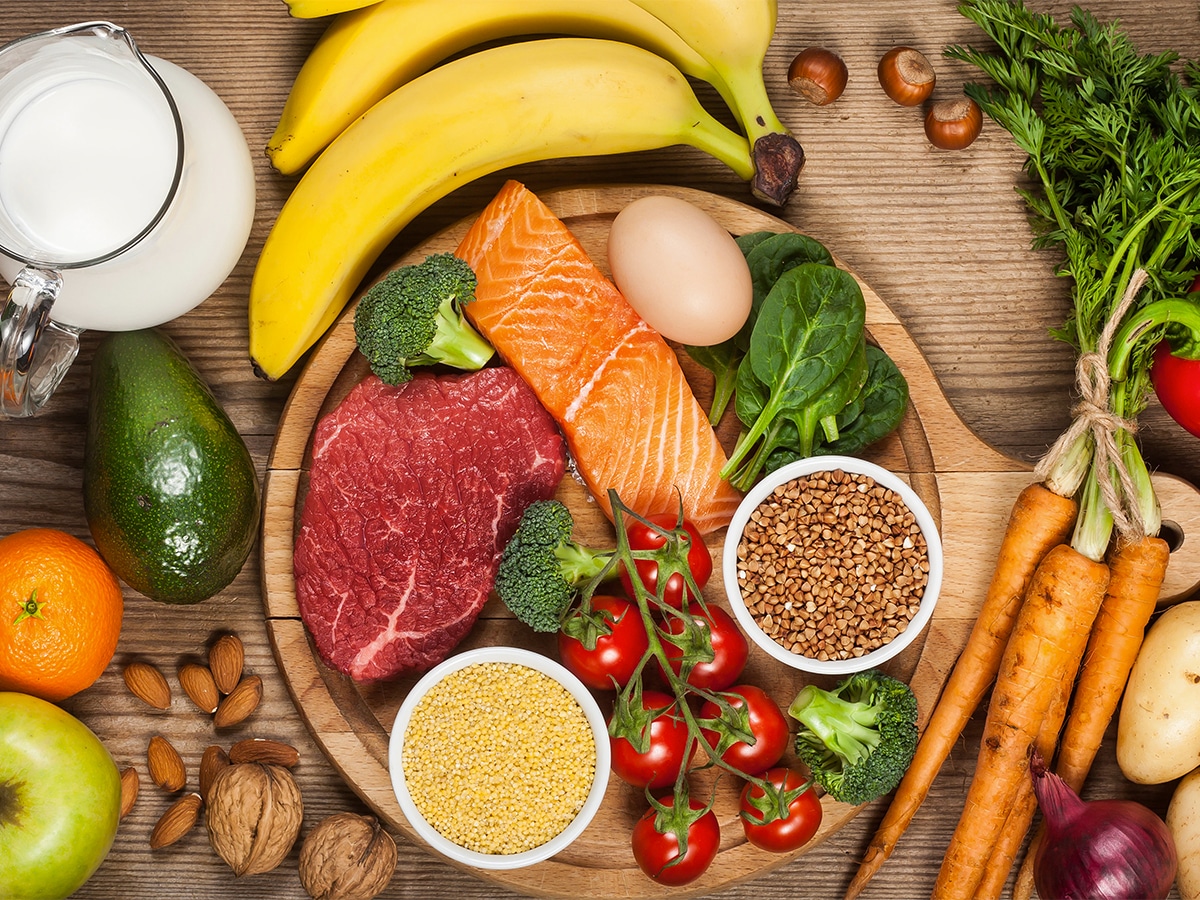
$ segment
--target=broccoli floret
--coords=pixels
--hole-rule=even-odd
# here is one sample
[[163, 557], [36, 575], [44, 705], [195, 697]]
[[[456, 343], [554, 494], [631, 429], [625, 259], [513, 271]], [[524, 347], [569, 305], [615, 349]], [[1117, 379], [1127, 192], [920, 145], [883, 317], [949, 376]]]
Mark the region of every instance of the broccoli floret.
[[795, 739], [795, 751], [812, 772], [814, 780], [836, 799], [854, 805], [870, 802], [895, 789], [912, 760], [918, 739], [916, 697], [906, 683], [875, 670], [850, 675], [830, 692], [811, 685], [802, 688], [789, 708], [789, 714], [801, 723]]
[[373, 372], [388, 384], [396, 385], [412, 380], [411, 366], [442, 364], [473, 371], [482, 368], [495, 352], [465, 318], [463, 307], [474, 299], [476, 277], [469, 264], [449, 253], [430, 255], [421, 263], [398, 268], [390, 272], [364, 294], [356, 309], [354, 322], [357, 345], [368, 361]]
[[573, 518], [567, 507], [559, 501], [535, 501], [526, 510], [513, 537], [503, 551], [495, 582], [496, 592], [508, 608], [519, 620], [539, 632], [552, 632], [558, 630], [562, 618], [577, 595], [576, 586], [601, 574], [612, 557], [611, 551], [594, 551], [572, 540]]

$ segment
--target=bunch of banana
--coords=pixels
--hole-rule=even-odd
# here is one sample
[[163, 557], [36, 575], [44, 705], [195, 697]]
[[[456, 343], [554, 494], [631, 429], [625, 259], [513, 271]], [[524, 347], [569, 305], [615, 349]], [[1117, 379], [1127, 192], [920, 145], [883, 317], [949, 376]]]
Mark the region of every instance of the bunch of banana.
[[407, 223], [427, 207], [461, 185], [499, 169], [535, 160], [647, 150], [678, 144], [692, 145], [722, 161], [741, 177], [749, 180], [755, 172], [747, 139], [722, 125], [699, 102], [683, 74], [663, 57], [625, 42], [561, 37], [498, 46], [450, 61], [399, 87], [369, 109], [326, 148], [298, 182], [268, 236], [253, 275], [249, 301], [250, 357], [260, 375], [272, 379], [282, 376], [328, 328], [345, 305], [376, 258]]
[[760, 198], [781, 206], [793, 189], [804, 159], [802, 149], [775, 114], [763, 83], [762, 65], [776, 25], [776, 0], [454, 0], [452, 13], [444, 0], [384, 0], [368, 4], [361, 0], [292, 0], [293, 8], [337, 10], [355, 2], [360, 8], [337, 16], [315, 46], [296, 79], [267, 152], [276, 170], [294, 175], [361, 114], [394, 89], [455, 54], [488, 41], [533, 34], [565, 34], [625, 41], [659, 54], [688, 75], [711, 84], [735, 113], [750, 143], [757, 168], [751, 190]]
[[[762, 78], [763, 59], [774, 31], [777, 0], [286, 0], [294, 17], [337, 14], [297, 76], [267, 151], [275, 168], [292, 175], [311, 163], [273, 227], [258, 262], [250, 292], [250, 354], [257, 371], [268, 379], [281, 377], [330, 326], [376, 258], [404, 225], [436, 200], [470, 180], [511, 165], [556, 157], [607, 154], [689, 143], [726, 162], [760, 198], [782, 206], [795, 187], [805, 154], [772, 110]], [[746, 136], [729, 131], [702, 108], [684, 75], [711, 83], [740, 121]], [[571, 35], [505, 45], [443, 61], [478, 45], [503, 38], [548, 34]]]
[[293, 84], [275, 132], [267, 146], [267, 155], [277, 171], [288, 175], [299, 172], [353, 121], [398, 87], [465, 49], [498, 39], [533, 34], [558, 34], [621, 40], [659, 54], [688, 75], [724, 87], [714, 67], [664, 23], [630, 0], [454, 0], [454, 12], [447, 11], [446, 0], [386, 0], [334, 18], [310, 53]]

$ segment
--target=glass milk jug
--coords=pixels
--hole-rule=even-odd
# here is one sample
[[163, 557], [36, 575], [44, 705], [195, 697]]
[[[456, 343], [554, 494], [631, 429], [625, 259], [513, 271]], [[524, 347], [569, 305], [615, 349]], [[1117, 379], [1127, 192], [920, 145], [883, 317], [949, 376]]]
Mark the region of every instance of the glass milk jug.
[[0, 272], [11, 287], [0, 321], [0, 414], [30, 416], [48, 400], [78, 352], [78, 336], [84, 329], [127, 330], [156, 326], [186, 312], [213, 293], [237, 263], [248, 238], [254, 211], [253, 167], [243, 135], [223, 103], [194, 76], [166, 61], [143, 55], [127, 31], [107, 22], [89, 22], [24, 37], [0, 48]]

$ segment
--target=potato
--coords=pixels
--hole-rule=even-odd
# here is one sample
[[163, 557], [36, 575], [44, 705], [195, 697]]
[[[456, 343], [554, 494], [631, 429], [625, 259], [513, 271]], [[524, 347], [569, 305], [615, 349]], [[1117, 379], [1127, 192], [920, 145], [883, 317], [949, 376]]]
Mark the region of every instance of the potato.
[[1147, 633], [1129, 678], [1120, 708], [1117, 741], [1117, 759], [1123, 774], [1132, 781], [1143, 784], [1160, 784], [1180, 777], [1200, 766], [1200, 601], [1189, 601], [1170, 608], [1153, 623]]
[[1200, 900], [1200, 769], [1196, 769], [1182, 779], [1176, 788], [1167, 811], [1166, 822], [1172, 834], [1177, 851], [1178, 861], [1176, 884], [1182, 900]]

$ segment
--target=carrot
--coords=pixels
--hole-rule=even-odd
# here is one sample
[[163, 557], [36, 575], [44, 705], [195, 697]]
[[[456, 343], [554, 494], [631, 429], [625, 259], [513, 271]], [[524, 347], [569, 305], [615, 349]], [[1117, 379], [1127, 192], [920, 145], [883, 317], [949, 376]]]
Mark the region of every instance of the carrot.
[[855, 899], [891, 854], [926, 797], [934, 779], [994, 679], [1030, 578], [1045, 555], [1055, 546], [1064, 543], [1073, 525], [1078, 505], [1073, 499], [1062, 497], [1037, 482], [1024, 487], [1014, 503], [988, 591], [970, 635], [922, 735], [913, 759], [845, 895], [846, 900]]
[[1072, 680], [1080, 665], [1089, 634], [1109, 581], [1108, 566], [1061, 544], [1048, 553], [1035, 572], [1003, 656], [992, 693], [975, 771], [961, 816], [950, 842], [932, 895], [936, 898], [973, 898], [987, 860], [1002, 831], [1023, 781], [1028, 779], [1029, 755], [1064, 678]]
[[1102, 742], [1142, 643], [1146, 627], [1155, 608], [1169, 560], [1169, 547], [1163, 539], [1147, 536], [1138, 541], [1120, 546], [1109, 555], [1110, 582], [1085, 653], [1085, 659], [1056, 762], [1056, 771], [1076, 792], [1080, 791]]
[[[1032, 779], [1024, 779], [1019, 787], [1016, 798], [1007, 816], [1002, 833], [992, 850], [976, 893], [977, 900], [992, 900], [1001, 896], [1011, 870], [1037, 809], [1037, 802]], [[1066, 714], [1071, 694], [1072, 680], [1065, 678], [1060, 681], [1050, 708], [1039, 730], [1035, 746], [1043, 758], [1052, 758]]]
[[[1080, 792], [1100, 747], [1142, 643], [1146, 627], [1155, 608], [1169, 560], [1169, 547], [1163, 539], [1147, 536], [1137, 541], [1121, 544], [1109, 554], [1110, 581], [1085, 652], [1084, 661], [1054, 769], [1076, 792]], [[1030, 845], [1018, 876], [1013, 900], [1028, 900], [1032, 891], [1033, 861], [1042, 836], [1040, 828]]]

